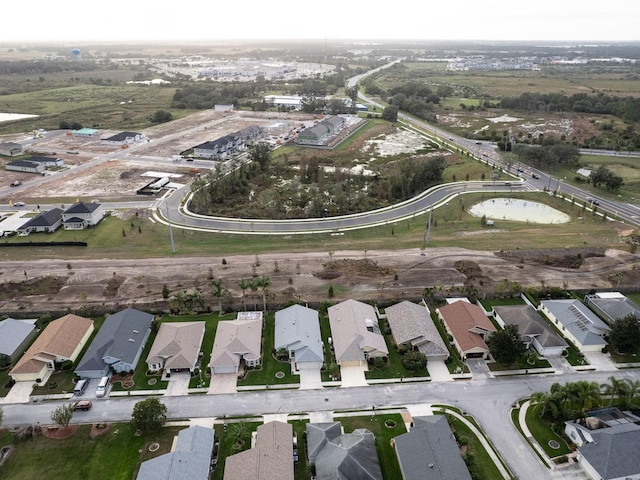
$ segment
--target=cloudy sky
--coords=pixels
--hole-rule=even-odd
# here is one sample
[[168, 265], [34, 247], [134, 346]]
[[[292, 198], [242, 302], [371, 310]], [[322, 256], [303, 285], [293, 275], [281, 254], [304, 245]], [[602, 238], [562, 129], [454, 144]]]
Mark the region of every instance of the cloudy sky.
[[325, 0], [321, 2], [270, 0], [225, 1], [221, 0], [186, 0], [171, 2], [140, 0], [111, 0], [107, 2], [57, 2], [49, 0], [3, 0], [0, 12], [4, 20], [0, 33], [0, 42], [49, 41], [111, 41], [168, 40], [172, 41], [242, 39], [311, 39], [334, 40], [365, 39], [430, 40], [548, 40], [571, 41], [639, 41], [640, 2], [636, 0], [542, 0], [520, 1], [488, 0], [427, 1], [421, 0], [364, 1]]

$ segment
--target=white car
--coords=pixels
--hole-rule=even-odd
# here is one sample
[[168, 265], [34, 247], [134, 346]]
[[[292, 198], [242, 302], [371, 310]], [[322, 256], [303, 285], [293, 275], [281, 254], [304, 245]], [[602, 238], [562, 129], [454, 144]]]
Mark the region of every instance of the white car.
[[19, 201], [17, 202], [15, 202], [14, 201], [13, 206], [18, 207], [22, 207], [26, 205], [25, 202]]

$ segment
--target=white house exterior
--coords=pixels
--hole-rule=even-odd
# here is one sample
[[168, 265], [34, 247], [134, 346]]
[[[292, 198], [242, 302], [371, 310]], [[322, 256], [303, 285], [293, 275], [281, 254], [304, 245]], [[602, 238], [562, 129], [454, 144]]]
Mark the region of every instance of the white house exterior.
[[594, 313], [585, 305], [577, 299], [563, 299], [561, 300], [546, 300], [541, 302], [539, 308], [570, 342], [571, 342], [582, 352], [594, 352], [601, 351], [608, 343], [602, 336], [609, 331], [609, 327]]
[[120, 146], [127, 145], [142, 141], [144, 137], [143, 133], [135, 132], [122, 132], [107, 138], [101, 140], [102, 144], [109, 145]]
[[45, 166], [39, 163], [26, 160], [16, 160], [5, 165], [6, 170], [22, 172], [29, 173], [41, 173], [45, 171]]
[[23, 147], [21, 144], [10, 142], [4, 142], [0, 144], [0, 155], [11, 156], [18, 156], [23, 154]]
[[88, 227], [92, 227], [98, 224], [104, 217], [104, 210], [102, 204], [79, 202], [66, 209], [62, 214], [62, 220], [65, 230], [82, 230]]
[[19, 235], [27, 236], [31, 233], [36, 233], [40, 232], [45, 233], [54, 233], [62, 224], [62, 210], [58, 208], [54, 208], [46, 212], [43, 212], [36, 216], [28, 220], [17, 230]]

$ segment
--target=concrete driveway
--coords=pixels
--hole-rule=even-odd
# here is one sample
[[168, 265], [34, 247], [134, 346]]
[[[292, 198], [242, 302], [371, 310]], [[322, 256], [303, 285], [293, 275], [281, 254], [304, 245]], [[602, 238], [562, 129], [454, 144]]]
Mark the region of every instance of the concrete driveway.
[[33, 389], [34, 381], [24, 381], [22, 382], [16, 382], [8, 393], [4, 398], [0, 398], [0, 404], [25, 403], [29, 403], [31, 394]]
[[474, 379], [489, 378], [493, 377], [484, 359], [468, 359], [465, 361]]
[[584, 352], [584, 356], [590, 364], [598, 371], [617, 371], [618, 369], [614, 362], [611, 360], [610, 355], [599, 352]]
[[432, 382], [454, 381], [444, 361], [440, 360], [430, 359], [427, 364], [427, 368], [431, 378]]
[[320, 369], [302, 369], [299, 371], [300, 385], [300, 389], [318, 389], [323, 388]]
[[212, 374], [210, 385], [208, 390], [208, 394], [216, 394], [237, 393], [237, 373], [221, 374]]
[[172, 372], [168, 380], [168, 384], [164, 396], [175, 396], [188, 395], [188, 391], [191, 375], [189, 371], [176, 372]]
[[365, 377], [365, 373], [367, 370], [367, 366], [350, 366], [346, 367], [340, 367], [341, 381], [341, 387], [349, 387], [366, 386], [368, 385]]

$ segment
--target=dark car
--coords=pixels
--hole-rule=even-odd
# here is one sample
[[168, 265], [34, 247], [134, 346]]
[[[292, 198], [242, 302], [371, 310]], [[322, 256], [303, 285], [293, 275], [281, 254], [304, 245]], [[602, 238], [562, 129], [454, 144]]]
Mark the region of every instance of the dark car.
[[540, 179], [540, 175], [537, 174], [537, 173], [533, 173], [531, 174], [532, 178], [536, 179]]
[[88, 400], [83, 400], [72, 403], [73, 410], [76, 411], [86, 411], [91, 409], [92, 407], [92, 402]]

